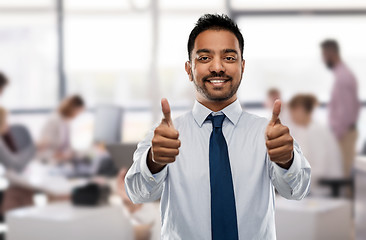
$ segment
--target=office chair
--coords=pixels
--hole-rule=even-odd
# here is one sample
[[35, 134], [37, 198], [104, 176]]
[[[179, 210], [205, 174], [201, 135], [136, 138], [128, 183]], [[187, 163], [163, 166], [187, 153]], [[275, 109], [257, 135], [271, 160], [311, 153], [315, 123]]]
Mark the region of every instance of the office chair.
[[28, 129], [28, 128], [23, 125], [17, 124], [13, 125], [11, 125], [9, 129], [10, 134], [12, 137], [14, 141], [16, 149], [19, 151], [28, 147], [31, 145], [34, 145], [34, 142]]

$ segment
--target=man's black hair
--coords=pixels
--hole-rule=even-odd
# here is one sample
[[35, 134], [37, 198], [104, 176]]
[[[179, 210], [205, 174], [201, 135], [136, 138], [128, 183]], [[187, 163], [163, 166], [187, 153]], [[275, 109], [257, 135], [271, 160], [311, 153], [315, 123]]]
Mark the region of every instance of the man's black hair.
[[321, 44], [321, 47], [324, 49], [329, 49], [337, 53], [339, 53], [339, 46], [336, 40], [330, 39], [326, 39], [328, 40], [324, 40]]
[[4, 88], [8, 83], [8, 80], [6, 76], [1, 71], [0, 74], [0, 89]]
[[191, 54], [194, 47], [195, 40], [200, 33], [207, 30], [226, 30], [231, 32], [235, 35], [238, 40], [241, 53], [241, 56], [243, 59], [244, 40], [242, 35], [236, 23], [225, 14], [220, 15], [218, 14], [205, 14], [199, 18], [189, 36], [188, 43], [187, 48], [188, 46], [188, 56], [191, 60]]

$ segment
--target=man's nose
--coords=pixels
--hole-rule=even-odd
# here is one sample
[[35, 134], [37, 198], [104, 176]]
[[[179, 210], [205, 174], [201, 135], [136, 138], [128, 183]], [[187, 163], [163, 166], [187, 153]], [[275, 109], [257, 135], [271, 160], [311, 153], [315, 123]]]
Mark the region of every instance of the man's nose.
[[210, 72], [217, 72], [215, 73], [225, 72], [225, 68], [221, 59], [219, 58], [215, 58], [217, 59], [213, 59], [211, 62], [209, 69]]

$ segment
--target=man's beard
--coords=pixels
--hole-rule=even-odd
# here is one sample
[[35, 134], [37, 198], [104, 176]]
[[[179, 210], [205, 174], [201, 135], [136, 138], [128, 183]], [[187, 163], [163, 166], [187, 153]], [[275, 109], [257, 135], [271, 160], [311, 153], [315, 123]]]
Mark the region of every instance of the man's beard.
[[332, 70], [333, 69], [335, 64], [331, 61], [329, 60], [330, 61], [326, 61], [326, 65], [328, 69]]
[[[225, 101], [229, 99], [235, 95], [240, 85], [241, 81], [241, 78], [237, 85], [232, 85], [232, 77], [223, 73], [213, 73], [202, 78], [202, 86], [199, 85], [196, 81], [194, 77], [193, 72], [191, 72], [191, 75], [193, 79], [193, 82], [195, 86], [197, 91], [206, 97], [208, 100], [213, 101], [219, 102], [221, 101]], [[214, 96], [210, 94], [205, 84], [208, 78], [212, 78], [215, 77], [221, 77], [226, 79], [231, 82], [231, 88], [229, 92], [226, 95], [222, 96]]]

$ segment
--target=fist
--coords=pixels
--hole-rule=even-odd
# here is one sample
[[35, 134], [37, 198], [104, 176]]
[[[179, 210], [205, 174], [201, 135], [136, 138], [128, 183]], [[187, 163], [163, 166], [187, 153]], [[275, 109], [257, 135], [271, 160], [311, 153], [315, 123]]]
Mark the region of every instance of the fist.
[[266, 143], [267, 151], [271, 161], [275, 162], [280, 166], [287, 169], [291, 166], [293, 155], [293, 139], [289, 132], [289, 128], [281, 124], [279, 117], [281, 110], [281, 100], [276, 100], [274, 104], [273, 109], [272, 117], [266, 129]]
[[180, 140], [178, 138], [180, 133], [174, 128], [173, 123], [171, 118], [170, 107], [168, 102], [165, 98], [161, 100], [162, 110], [164, 117], [161, 122], [159, 126], [155, 129], [154, 134], [152, 141], [152, 145], [151, 152], [152, 162], [153, 162], [162, 166], [165, 166], [166, 164], [174, 162], [176, 157], [179, 153], [179, 148], [181, 144]]

